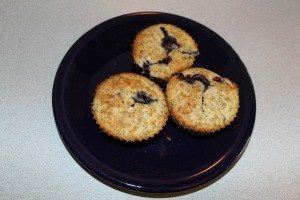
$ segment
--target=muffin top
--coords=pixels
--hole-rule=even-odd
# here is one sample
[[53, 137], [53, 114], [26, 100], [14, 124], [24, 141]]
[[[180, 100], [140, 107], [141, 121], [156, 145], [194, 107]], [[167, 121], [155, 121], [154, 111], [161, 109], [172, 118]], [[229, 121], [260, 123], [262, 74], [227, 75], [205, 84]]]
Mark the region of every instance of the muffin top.
[[183, 128], [193, 132], [204, 133], [211, 133], [219, 130], [230, 124], [237, 115], [239, 107], [239, 90], [237, 84], [213, 72], [203, 68], [191, 68], [175, 75], [169, 82], [166, 89], [167, 100], [171, 114], [176, 123], [180, 125]]
[[145, 29], [139, 33], [137, 35], [133, 43], [133, 58], [136, 65], [141, 69], [141, 73], [148, 76], [148, 77], [162, 80], [166, 82], [171, 78], [173, 74], [188, 68], [194, 63], [195, 57], [199, 54], [197, 45], [191, 36], [183, 30], [173, 25], [169, 24], [156, 24]]
[[139, 141], [146, 140], [160, 132], [168, 119], [169, 113], [165, 97], [160, 87], [150, 80], [140, 75], [129, 73], [123, 73], [114, 75], [105, 80], [97, 86], [91, 109], [95, 120], [101, 129], [109, 135], [120, 140], [127, 141]]

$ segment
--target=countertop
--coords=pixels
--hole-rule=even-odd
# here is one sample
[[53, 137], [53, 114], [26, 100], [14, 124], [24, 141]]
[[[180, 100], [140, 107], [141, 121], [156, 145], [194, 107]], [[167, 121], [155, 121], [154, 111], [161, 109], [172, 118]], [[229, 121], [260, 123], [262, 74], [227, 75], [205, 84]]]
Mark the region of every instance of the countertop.
[[[143, 199], [164, 197], [175, 199], [300, 199], [300, 65], [300, 1], [265, 1], [258, 0], [244, 1], [199, 1], [159, 0], [143, 1], [134, 0], [110, 1], [33, 1], [0, 1], [0, 127], [0, 199]], [[208, 186], [184, 193], [164, 195], [142, 194], [117, 189], [94, 178], [79, 166], [68, 152], [59, 136], [53, 115], [52, 104], [52, 88], [56, 72], [61, 61], [67, 51], [78, 38], [95, 26], [111, 18], [124, 14], [143, 11], [154, 11], [170, 13], [186, 17], [202, 24], [213, 30], [226, 40], [238, 54], [245, 65], [252, 79], [256, 96], [256, 119], [251, 139], [244, 153], [237, 163], [222, 177]]]

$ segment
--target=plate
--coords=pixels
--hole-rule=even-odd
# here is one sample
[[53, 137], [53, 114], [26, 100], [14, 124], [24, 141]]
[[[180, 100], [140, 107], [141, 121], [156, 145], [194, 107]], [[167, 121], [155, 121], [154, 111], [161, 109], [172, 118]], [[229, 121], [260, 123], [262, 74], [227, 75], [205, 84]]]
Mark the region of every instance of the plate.
[[[256, 108], [254, 89], [246, 68], [238, 56], [226, 41], [211, 30], [199, 23], [183, 17], [166, 13], [144, 12], [124, 15], [111, 19], [96, 26], [79, 38], [65, 55], [58, 69], [54, 82], [52, 99], [54, 116], [61, 139], [71, 154], [81, 166], [96, 177], [127, 189], [151, 193], [169, 193], [187, 190], [204, 184], [215, 179], [227, 170], [237, 159], [248, 142], [254, 125]], [[240, 109], [236, 120], [228, 127], [212, 136], [204, 137], [191, 136], [182, 131], [169, 119], [163, 131], [153, 139], [139, 144], [118, 142], [100, 131], [92, 117], [90, 107], [96, 86], [108, 76], [122, 72], [134, 72], [131, 51], [131, 45], [137, 33], [143, 29], [155, 23], [171, 23], [187, 31], [197, 42], [200, 53], [195, 63], [232, 80], [240, 86]]]

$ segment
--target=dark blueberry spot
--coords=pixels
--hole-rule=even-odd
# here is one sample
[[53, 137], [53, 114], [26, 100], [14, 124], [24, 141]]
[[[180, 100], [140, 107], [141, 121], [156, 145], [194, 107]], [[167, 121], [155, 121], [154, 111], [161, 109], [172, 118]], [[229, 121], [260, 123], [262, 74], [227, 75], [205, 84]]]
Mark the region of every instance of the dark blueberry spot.
[[[138, 92], [136, 96], [132, 97], [135, 103], [145, 104], [149, 104], [155, 101], [157, 101], [157, 99], [153, 99], [143, 91], [139, 91], [141, 92]], [[134, 105], [135, 104], [131, 105], [133, 107]]]
[[172, 60], [173, 59], [169, 56], [167, 56], [167, 57], [159, 61], [158, 60], [158, 64], [163, 64], [168, 65]]
[[177, 41], [177, 39], [169, 35], [165, 28], [164, 27], [160, 27], [160, 28], [164, 35], [164, 39], [163, 37], [161, 45], [162, 45], [162, 46], [166, 51], [168, 53], [177, 48], [180, 47], [180, 46]]
[[203, 83], [205, 87], [204, 91], [205, 90], [206, 90], [210, 84], [210, 82], [203, 76], [199, 74], [195, 74], [197, 75], [193, 75], [194, 80], [197, 80]]
[[142, 74], [149, 75], [150, 73], [150, 69], [148, 68], [152, 65], [157, 64], [163, 64], [168, 65], [172, 60], [173, 59], [169, 56], [168, 56], [164, 58], [163, 59], [158, 61], [159, 62], [154, 63], [150, 63], [148, 60], [143, 63], [142, 68]]
[[190, 84], [194, 84], [195, 80], [193, 79], [191, 75], [189, 75], [189, 74], [185, 76], [181, 73], [180, 72], [177, 76], [180, 80], [184, 81]]
[[165, 28], [164, 27], [160, 27], [160, 28], [164, 35], [164, 37], [169, 37], [169, 35]]
[[203, 84], [205, 88], [204, 87], [204, 92], [208, 87], [209, 85], [210, 87], [210, 82], [203, 76], [199, 74], [192, 75], [192, 76], [188, 74], [189, 75], [184, 76], [182, 73], [178, 73], [180, 74], [177, 74], [177, 77], [181, 80], [186, 82], [190, 84], [194, 84], [196, 82], [194, 81], [199, 81]]

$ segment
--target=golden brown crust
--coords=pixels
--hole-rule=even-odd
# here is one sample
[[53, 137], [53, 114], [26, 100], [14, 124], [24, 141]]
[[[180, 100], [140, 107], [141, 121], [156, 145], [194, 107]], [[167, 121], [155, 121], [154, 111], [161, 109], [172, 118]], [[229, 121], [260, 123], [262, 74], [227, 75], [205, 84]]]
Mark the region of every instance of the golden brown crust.
[[[145, 29], [138, 34], [135, 39], [133, 43], [133, 58], [135, 63], [142, 69], [145, 63], [149, 63], [149, 74], [144, 73], [150, 77], [161, 79], [167, 82], [171, 78], [174, 73], [184, 70], [191, 67], [195, 60], [195, 58], [198, 54], [198, 49], [197, 45], [191, 36], [183, 30], [173, 25], [169, 24], [156, 24]], [[162, 45], [162, 41], [165, 36], [161, 28], [164, 28], [168, 35], [176, 39], [178, 46], [175, 45], [173, 49], [168, 52]], [[159, 62], [167, 58], [171, 58], [169, 62], [165, 63]]]
[[189, 75], [191, 76], [199, 74], [206, 78], [210, 84], [205, 90], [205, 85], [200, 81], [196, 81], [192, 84], [189, 83], [183, 80], [177, 75], [172, 78], [167, 85], [166, 92], [167, 100], [172, 117], [179, 125], [194, 132], [203, 133], [210, 133], [221, 130], [231, 123], [237, 115], [239, 107], [239, 96], [238, 94], [239, 90], [237, 85], [228, 79], [220, 77], [218, 74], [203, 68], [193, 68], [180, 72], [185, 76]]
[[[131, 73], [122, 73], [120, 74], [114, 75], [105, 80], [97, 86], [93, 102], [91, 107], [94, 118], [101, 129], [109, 135], [117, 139], [125, 141], [140, 141], [149, 139], [160, 132], [165, 125], [169, 115], [168, 109], [164, 94], [159, 86], [143, 76]], [[151, 101], [147, 104], [142, 97], [138, 97], [137, 94], [145, 94]]]

